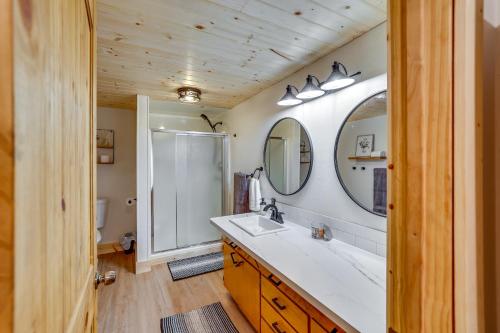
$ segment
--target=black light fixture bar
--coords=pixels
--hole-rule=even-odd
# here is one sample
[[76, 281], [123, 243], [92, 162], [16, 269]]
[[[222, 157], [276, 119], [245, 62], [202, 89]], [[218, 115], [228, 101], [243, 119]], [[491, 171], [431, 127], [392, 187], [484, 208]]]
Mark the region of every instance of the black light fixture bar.
[[[334, 61], [332, 68], [332, 72], [328, 78], [324, 82], [320, 82], [316, 76], [312, 75], [307, 76], [305, 85], [300, 92], [293, 86], [289, 85], [287, 86], [285, 95], [277, 102], [278, 105], [283, 106], [291, 106], [300, 104], [303, 101], [308, 101], [313, 100], [327, 94], [332, 93], [345, 88], [355, 83], [356, 81], [355, 77], [361, 74], [361, 70], [353, 74], [349, 75], [345, 66], [341, 62]], [[292, 87], [297, 91], [296, 95], [293, 94]]]

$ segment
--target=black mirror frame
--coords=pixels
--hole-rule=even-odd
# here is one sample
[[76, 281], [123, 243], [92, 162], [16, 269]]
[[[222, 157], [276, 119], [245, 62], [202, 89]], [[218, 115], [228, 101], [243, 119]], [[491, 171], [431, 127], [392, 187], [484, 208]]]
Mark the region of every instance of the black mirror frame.
[[334, 152], [334, 162], [336, 173], [340, 183], [343, 188], [345, 193], [359, 206], [366, 211], [378, 216], [382, 217], [387, 218], [387, 213], [386, 215], [372, 211], [359, 202], [351, 193], [348, 189], [345, 183], [343, 182], [338, 165], [337, 153], [340, 136], [345, 125], [347, 121], [356, 110], [363, 104], [372, 98], [382, 93], [387, 93], [387, 89], [384, 89], [364, 99], [353, 108], [345, 118], [340, 127], [336, 138]]
[[[284, 117], [275, 122], [269, 131], [264, 143], [263, 161], [265, 174], [268, 181], [271, 186], [278, 194], [286, 196], [290, 196], [295, 194], [302, 190], [307, 183], [309, 179], [312, 172], [314, 158], [313, 145], [310, 134], [305, 126], [298, 120], [292, 117]], [[266, 157], [267, 147], [267, 143], [270, 136], [274, 128], [282, 121], [288, 119], [290, 119], [295, 121], [299, 123], [299, 124], [304, 130], [306, 134], [309, 141], [310, 147], [310, 163], [308, 172], [304, 181], [297, 190], [293, 192], [288, 194], [280, 192], [274, 185], [271, 181], [267, 169]]]

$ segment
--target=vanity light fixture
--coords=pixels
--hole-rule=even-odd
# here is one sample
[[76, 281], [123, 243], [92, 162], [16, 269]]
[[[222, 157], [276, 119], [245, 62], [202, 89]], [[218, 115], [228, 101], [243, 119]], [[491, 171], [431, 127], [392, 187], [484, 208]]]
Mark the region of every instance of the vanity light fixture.
[[[314, 98], [319, 97], [325, 94], [325, 91], [323, 90], [319, 87], [320, 83], [316, 76], [310, 75], [308, 75], [307, 77], [305, 86], [302, 89], [296, 96], [297, 98], [302, 99], [310, 99]], [[317, 84], [313, 82], [314, 79], [317, 83]]]
[[348, 86], [352, 84], [356, 80], [352, 77], [362, 74], [359, 72], [355, 73], [349, 76], [345, 67], [342, 63], [335, 61], [332, 67], [332, 72], [328, 78], [320, 85], [321, 89], [326, 90], [334, 90], [343, 88]]
[[199, 89], [192, 87], [182, 87], [177, 90], [178, 95], [178, 99], [182, 102], [187, 103], [198, 103], [200, 100], [201, 91]]
[[287, 85], [285, 94], [277, 103], [278, 105], [283, 106], [290, 106], [297, 105], [303, 102], [301, 101], [303, 100], [298, 99], [294, 93], [293, 94], [292, 89], [293, 87], [298, 94], [298, 89], [294, 86], [290, 85]]

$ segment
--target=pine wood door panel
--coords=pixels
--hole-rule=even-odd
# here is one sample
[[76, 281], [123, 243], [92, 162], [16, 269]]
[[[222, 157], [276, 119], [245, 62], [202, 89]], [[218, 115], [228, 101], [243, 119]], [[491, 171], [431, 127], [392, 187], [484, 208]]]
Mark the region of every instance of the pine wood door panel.
[[87, 1], [46, 0], [42, 1], [13, 1], [14, 75], [14, 86], [15, 166], [14, 274], [15, 278], [13, 319], [15, 332], [89, 332], [93, 330], [95, 310], [94, 265], [94, 165], [94, 103], [93, 26]]

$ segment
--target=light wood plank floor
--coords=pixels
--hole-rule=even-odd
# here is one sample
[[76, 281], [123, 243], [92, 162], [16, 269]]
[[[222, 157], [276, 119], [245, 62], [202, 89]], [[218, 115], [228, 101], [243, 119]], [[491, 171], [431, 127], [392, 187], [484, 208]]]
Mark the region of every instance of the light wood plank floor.
[[117, 273], [117, 281], [111, 285], [99, 287], [98, 296], [98, 331], [103, 333], [126, 332], [136, 333], [151, 332], [160, 332], [160, 319], [173, 314], [185, 312], [219, 301], [221, 302], [224, 308], [240, 333], [254, 333], [253, 329], [241, 313], [223, 285], [223, 271], [214, 272], [174, 282], [166, 264], [157, 265], [153, 267], [151, 272], [138, 275], [133, 274], [134, 256], [120, 253], [100, 256], [98, 266], [100, 272], [114, 269]]

